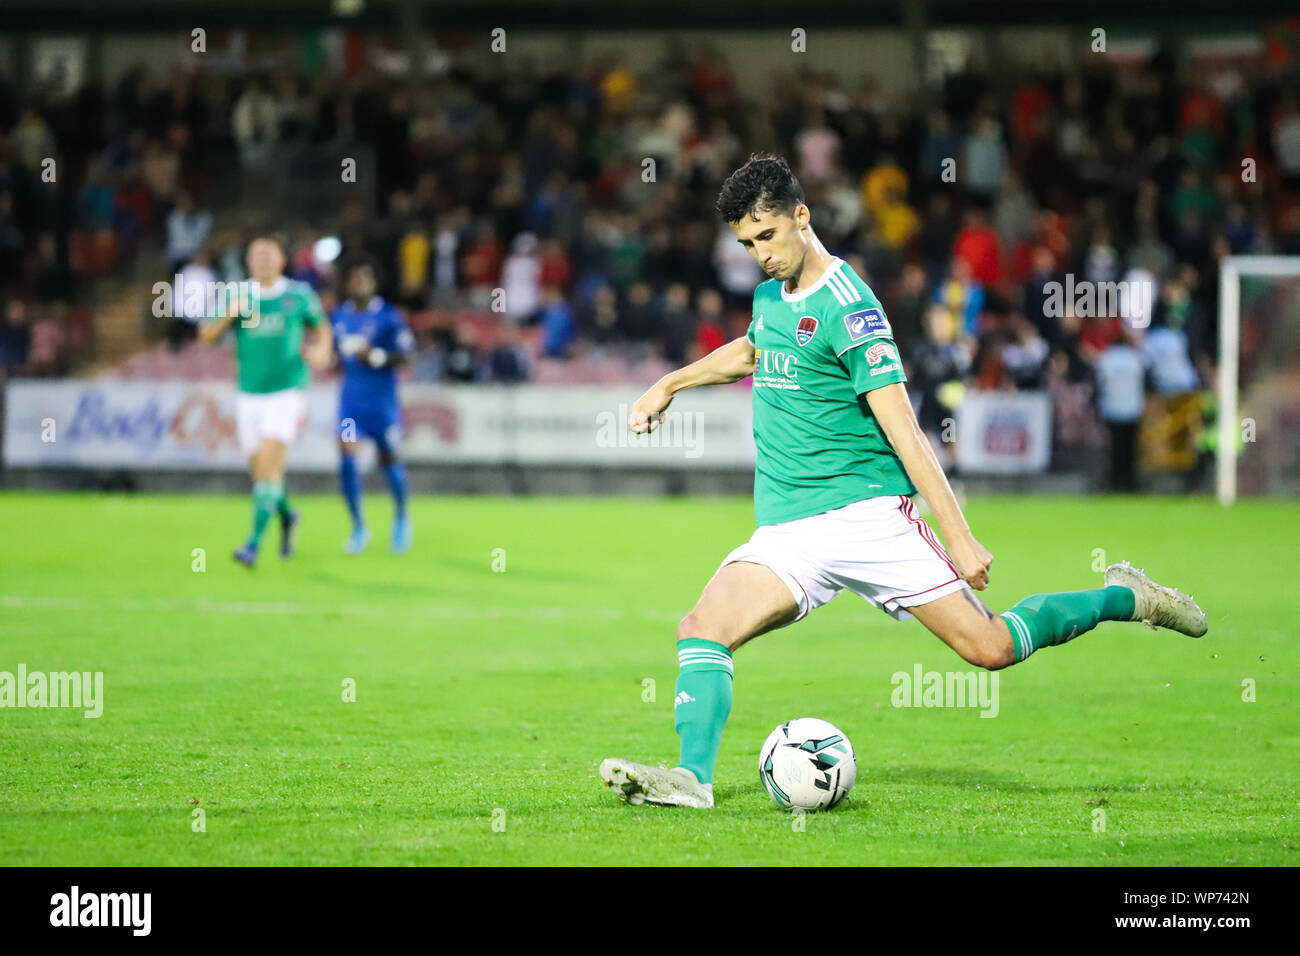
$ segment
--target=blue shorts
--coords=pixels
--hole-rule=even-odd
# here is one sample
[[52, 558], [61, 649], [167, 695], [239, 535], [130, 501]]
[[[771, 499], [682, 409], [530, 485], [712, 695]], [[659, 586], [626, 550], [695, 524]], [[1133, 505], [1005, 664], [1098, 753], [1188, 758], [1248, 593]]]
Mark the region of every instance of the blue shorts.
[[358, 441], [362, 438], [367, 438], [375, 442], [380, 452], [395, 452], [403, 440], [403, 428], [400, 410], [393, 408], [372, 408], [340, 406], [339, 415], [339, 438], [346, 440]]

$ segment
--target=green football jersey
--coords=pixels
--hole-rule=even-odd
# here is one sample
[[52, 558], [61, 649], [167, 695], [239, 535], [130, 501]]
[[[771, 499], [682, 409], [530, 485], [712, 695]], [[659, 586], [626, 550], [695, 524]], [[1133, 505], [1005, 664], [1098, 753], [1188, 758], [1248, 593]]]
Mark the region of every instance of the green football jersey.
[[301, 354], [304, 325], [314, 327], [327, 320], [314, 290], [304, 283], [282, 279], [270, 288], [259, 291], [257, 318], [237, 319], [231, 325], [235, 329], [239, 392], [260, 394], [307, 386], [310, 376]]
[[747, 336], [756, 349], [756, 370], [753, 376], [753, 427], [757, 453], [754, 497], [757, 523], [764, 526], [823, 513], [870, 497], [914, 494], [916, 490], [863, 396], [871, 390], [907, 380], [882, 306], [866, 283], [838, 257], [813, 288], [789, 294], [781, 280], [771, 279], [757, 286], [753, 302], [753, 315]]

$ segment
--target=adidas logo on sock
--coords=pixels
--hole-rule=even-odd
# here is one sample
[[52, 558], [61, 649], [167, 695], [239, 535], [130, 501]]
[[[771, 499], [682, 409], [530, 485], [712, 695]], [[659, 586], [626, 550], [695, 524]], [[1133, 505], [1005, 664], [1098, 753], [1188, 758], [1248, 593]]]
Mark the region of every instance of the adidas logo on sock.
[[674, 699], [674, 706], [676, 706], [687, 703], [695, 702], [695, 698], [692, 697], [684, 691], [678, 693]]

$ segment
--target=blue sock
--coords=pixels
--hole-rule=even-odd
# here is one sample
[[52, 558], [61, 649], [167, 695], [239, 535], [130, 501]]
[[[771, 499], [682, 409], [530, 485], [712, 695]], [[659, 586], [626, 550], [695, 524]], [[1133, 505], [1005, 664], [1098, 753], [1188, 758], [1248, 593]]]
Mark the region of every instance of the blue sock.
[[359, 528], [364, 526], [361, 509], [361, 482], [355, 456], [342, 455], [340, 465], [340, 486], [355, 527]]
[[396, 515], [399, 519], [405, 515], [407, 492], [407, 474], [404, 465], [399, 462], [383, 467], [393, 497]]

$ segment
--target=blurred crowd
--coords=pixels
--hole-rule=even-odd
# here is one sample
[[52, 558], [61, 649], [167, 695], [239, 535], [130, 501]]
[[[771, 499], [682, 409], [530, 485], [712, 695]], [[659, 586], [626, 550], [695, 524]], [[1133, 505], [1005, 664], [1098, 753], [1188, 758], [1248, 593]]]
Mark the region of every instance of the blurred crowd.
[[[1139, 63], [1115, 64], [1102, 55], [1071, 66], [1009, 67], [997, 75], [956, 73], [931, 93], [891, 99], [872, 75], [850, 78], [812, 68], [772, 72], [768, 89], [740, 90], [720, 46], [669, 42], [654, 67], [636, 74], [617, 56], [545, 70], [524, 57], [476, 62], [455, 57], [420, 84], [373, 74], [174, 75], [157, 85], [142, 68], [108, 91], [87, 87], [65, 104], [0, 96], [0, 295], [7, 303], [0, 348], [11, 366], [23, 324], [9, 313], [45, 303], [78, 301], [78, 288], [153, 234], [172, 269], [195, 268], [238, 279], [247, 231], [214, 228], [203, 197], [224, 168], [255, 178], [290, 147], [365, 145], [373, 154], [379, 190], [331, 209], [297, 210], [275, 221], [288, 246], [291, 272], [330, 295], [332, 263], [319, 255], [321, 236], [338, 236], [344, 255], [364, 249], [382, 263], [384, 293], [405, 308], [421, 344], [416, 377], [470, 381], [581, 380], [611, 366], [651, 371], [694, 359], [746, 330], [753, 287], [764, 277], [713, 211], [718, 185], [754, 151], [782, 152], [802, 179], [820, 238], [872, 284], [893, 324], [927, 428], [937, 430], [964, 389], [1049, 389], [1062, 438], [1087, 444], [1102, 425], [1133, 423], [1147, 394], [1188, 392], [1213, 384], [1219, 259], [1228, 254], [1300, 254], [1300, 108], [1296, 75], [1249, 57], [1194, 64], [1162, 51]], [[1077, 314], [1048, 291], [1070, 282], [1131, 282], [1151, 291], [1148, 303], [1129, 313]], [[74, 201], [47, 209], [33, 184], [46, 155], [58, 155], [79, 184]]]
[[0, 367], [14, 374], [66, 374], [77, 360], [93, 358], [97, 315], [115, 289], [112, 280], [128, 274], [142, 247], [156, 250], [169, 264], [182, 265], [208, 240], [213, 215], [197, 207], [193, 196], [207, 192], [223, 157], [211, 148], [226, 139], [227, 118], [196, 90], [197, 78], [178, 72], [164, 85], [152, 82], [143, 66], [127, 73], [110, 92], [91, 82], [68, 94], [55, 78], [18, 94], [12, 77], [0, 77], [0, 316]]

